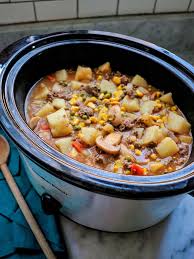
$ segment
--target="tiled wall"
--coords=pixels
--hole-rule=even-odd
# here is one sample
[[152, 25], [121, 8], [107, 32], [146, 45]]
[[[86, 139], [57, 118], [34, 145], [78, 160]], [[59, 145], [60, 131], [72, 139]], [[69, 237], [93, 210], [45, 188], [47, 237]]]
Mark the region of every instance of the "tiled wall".
[[106, 16], [120, 15], [133, 14], [148, 14], [157, 13], [180, 12], [189, 12], [194, 11], [194, 0], [0, 0], [0, 25], [7, 24], [44, 21], [66, 19], [89, 17]]

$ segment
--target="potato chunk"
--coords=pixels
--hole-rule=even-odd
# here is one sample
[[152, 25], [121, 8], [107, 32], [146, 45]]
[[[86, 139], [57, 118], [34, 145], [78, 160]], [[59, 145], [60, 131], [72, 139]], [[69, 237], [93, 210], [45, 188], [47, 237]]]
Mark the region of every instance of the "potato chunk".
[[172, 97], [172, 93], [171, 92], [166, 94], [165, 94], [160, 97], [160, 100], [163, 102], [167, 104], [174, 105], [174, 103]]
[[64, 107], [65, 107], [65, 100], [60, 98], [57, 98], [53, 99], [52, 103], [53, 105], [56, 109], [60, 109]]
[[146, 145], [152, 143], [158, 144], [165, 136], [164, 137], [164, 132], [158, 127], [160, 126], [152, 126], [147, 128], [146, 127], [145, 132], [142, 139], [143, 144]]
[[55, 110], [52, 104], [48, 102], [48, 103], [45, 104], [36, 114], [36, 116], [41, 117], [46, 117], [47, 115], [52, 113], [56, 111]]
[[92, 72], [91, 68], [87, 67], [78, 66], [75, 76], [75, 80], [79, 81], [86, 80], [88, 81], [92, 79]]
[[114, 83], [110, 81], [106, 80], [103, 79], [100, 84], [100, 88], [101, 92], [106, 92], [111, 93], [113, 94], [117, 89]]
[[97, 139], [97, 134], [98, 132], [96, 128], [92, 127], [83, 127], [81, 130], [80, 139], [88, 145], [91, 146], [95, 145], [96, 137]]
[[181, 134], [185, 134], [189, 133], [191, 125], [187, 122], [187, 120], [181, 116], [173, 112], [170, 112], [168, 116], [167, 125], [168, 129], [174, 132]]
[[192, 137], [187, 135], [180, 135], [179, 138], [180, 141], [185, 143], [190, 144], [192, 143]]
[[55, 141], [55, 144], [63, 154], [65, 154], [71, 151], [72, 147], [72, 137], [67, 137], [65, 138], [59, 139]]
[[49, 90], [42, 82], [39, 88], [38, 88], [34, 97], [35, 101], [37, 99], [45, 99], [49, 93]]
[[179, 150], [178, 146], [177, 145], [173, 139], [169, 137], [164, 138], [158, 145], [157, 144], [156, 150], [160, 157], [163, 158], [170, 156], [172, 156], [178, 152]]
[[150, 166], [150, 170], [152, 173], [156, 173], [164, 168], [164, 164], [163, 164], [159, 162], [153, 162], [155, 163], [151, 163]]
[[49, 125], [53, 137], [63, 137], [68, 135], [72, 133], [73, 128], [72, 127], [70, 123], [69, 125], [69, 121], [67, 117], [66, 118], [66, 113], [64, 109], [65, 108], [61, 108], [61, 109], [47, 116], [47, 118]]
[[141, 105], [140, 110], [142, 114], [151, 114], [153, 111], [156, 104], [156, 102], [154, 101], [146, 101]]
[[66, 81], [68, 77], [67, 71], [64, 69], [60, 70], [55, 72], [56, 80], [59, 81]]
[[144, 78], [139, 75], [135, 75], [137, 76], [134, 76], [131, 82], [132, 84], [138, 86], [143, 87], [147, 87], [148, 86], [147, 82]]
[[98, 67], [100, 68], [98, 68], [100, 72], [105, 73], [110, 73], [111, 71], [110, 62], [107, 62], [105, 63], [100, 66]]
[[139, 102], [137, 98], [131, 99], [130, 100], [129, 96], [125, 96], [122, 102], [122, 106], [126, 109], [127, 112], [136, 112], [140, 110]]
[[81, 86], [86, 85], [83, 83], [78, 81], [72, 80], [71, 82], [71, 86], [72, 90], [78, 90], [82, 87]]

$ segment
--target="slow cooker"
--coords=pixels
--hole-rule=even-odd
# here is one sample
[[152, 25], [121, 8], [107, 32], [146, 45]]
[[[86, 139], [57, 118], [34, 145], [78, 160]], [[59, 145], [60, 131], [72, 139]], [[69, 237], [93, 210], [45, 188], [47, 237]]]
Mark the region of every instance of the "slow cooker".
[[25, 119], [25, 99], [32, 86], [42, 77], [52, 72], [65, 67], [75, 67], [79, 64], [95, 67], [109, 60], [114, 71], [118, 70], [128, 74], [141, 74], [153, 85], [165, 91], [171, 91], [177, 104], [186, 116], [188, 120], [192, 125], [192, 132], [194, 124], [194, 67], [175, 55], [164, 49], [153, 44], [134, 38], [114, 33], [94, 31], [70, 31], [38, 36], [30, 36], [16, 42], [4, 50], [0, 56], [0, 122], [2, 127], [18, 148], [28, 176], [33, 186], [42, 198], [43, 206], [48, 213], [60, 212], [74, 221], [86, 226], [96, 229], [115, 232], [124, 232], [138, 230], [154, 225], [163, 219], [175, 209], [186, 194], [192, 192], [194, 188], [194, 151], [192, 151], [189, 161], [184, 168], [174, 172], [158, 176], [130, 176], [111, 173], [80, 163], [69, 157], [60, 153], [42, 141], [28, 126]]

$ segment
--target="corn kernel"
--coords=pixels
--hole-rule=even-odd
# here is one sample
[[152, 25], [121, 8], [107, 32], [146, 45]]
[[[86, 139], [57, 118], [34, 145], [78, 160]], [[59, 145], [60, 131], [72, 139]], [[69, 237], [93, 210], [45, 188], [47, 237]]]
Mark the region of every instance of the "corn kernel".
[[95, 108], [94, 111], [97, 112], [98, 112], [98, 108]]
[[103, 99], [104, 95], [104, 93], [101, 93], [99, 97], [100, 100]]
[[109, 103], [109, 99], [105, 99], [107, 98], [103, 99], [103, 101], [102, 101], [104, 104]]
[[86, 105], [89, 107], [93, 109], [97, 108], [96, 107], [96, 105], [92, 102], [90, 102]]
[[135, 153], [138, 157], [139, 156], [142, 154], [141, 150], [137, 149], [135, 149]]
[[110, 104], [113, 105], [118, 105], [119, 103], [119, 101], [111, 101]]
[[120, 84], [117, 88], [118, 90], [122, 90], [123, 88], [124, 87]]
[[163, 122], [166, 122], [167, 120], [167, 116], [163, 116], [162, 119]]
[[129, 148], [132, 150], [136, 149], [135, 148], [133, 144], [132, 144], [128, 146], [130, 147]]
[[177, 110], [177, 106], [172, 106], [171, 109], [171, 111], [176, 111]]
[[108, 114], [104, 113], [102, 114], [101, 115], [101, 119], [103, 119], [105, 121], [109, 120], [108, 119]]
[[136, 95], [139, 97], [143, 97], [144, 94], [139, 90], [137, 88], [136, 92]]
[[126, 110], [126, 109], [123, 105], [121, 108], [121, 111], [125, 112]]
[[[113, 94], [117, 100], [118, 101], [123, 94], [123, 90], [118, 90], [113, 93]], [[111, 99], [113, 99], [112, 97]]]
[[103, 130], [109, 133], [112, 133], [114, 130], [114, 128], [111, 124], [107, 123], [103, 128]]
[[151, 159], [156, 160], [157, 159], [157, 155], [154, 153], [153, 152], [150, 156]]
[[131, 142], [135, 142], [137, 138], [135, 138], [137, 137], [133, 135], [129, 137], [129, 139]]
[[158, 99], [154, 102], [159, 103], [160, 103], [162, 102]]
[[77, 106], [72, 106], [71, 109], [72, 112], [75, 112], [79, 111], [79, 107]]
[[157, 103], [156, 106], [156, 107], [161, 108], [162, 106], [162, 104], [161, 103]]
[[102, 125], [106, 122], [104, 120], [100, 120], [97, 122], [101, 125]]
[[110, 98], [111, 103], [113, 101], [119, 101], [119, 98], [117, 97], [114, 97]]
[[97, 78], [97, 80], [101, 81], [103, 79], [102, 75], [99, 75]]
[[93, 123], [97, 123], [97, 121], [98, 121], [96, 117], [92, 116], [93, 117], [90, 117], [91, 122]]
[[79, 125], [81, 128], [84, 127], [85, 127], [85, 123], [84, 122], [80, 122]]
[[68, 102], [72, 105], [75, 105], [77, 101], [77, 99], [73, 97], [74, 98], [70, 98], [72, 99]]
[[114, 76], [112, 79], [113, 82], [117, 85], [119, 85], [121, 82], [121, 78], [117, 76]]
[[74, 118], [72, 122], [73, 125], [77, 125], [80, 121], [78, 118]]
[[116, 172], [118, 171], [119, 167], [116, 165], [114, 165], [113, 171]]
[[157, 122], [158, 123], [162, 123], [164, 121], [162, 119], [158, 119]]
[[159, 91], [156, 92], [156, 97], [160, 97], [161, 96], [161, 92]]

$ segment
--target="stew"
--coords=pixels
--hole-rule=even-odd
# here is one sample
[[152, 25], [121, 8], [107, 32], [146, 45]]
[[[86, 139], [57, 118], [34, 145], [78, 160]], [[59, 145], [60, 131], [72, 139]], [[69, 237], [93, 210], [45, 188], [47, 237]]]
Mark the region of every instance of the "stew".
[[180, 110], [175, 104], [172, 97], [172, 93], [166, 93], [162, 92], [151, 85], [140, 75], [130, 76], [117, 72], [111, 72], [110, 62], [106, 63], [93, 70], [89, 67], [78, 66], [77, 70], [67, 69], [63, 69], [41, 79], [33, 88], [27, 99], [27, 120], [29, 125], [34, 132], [47, 143], [64, 154], [68, 155], [82, 163], [116, 173], [128, 175], [148, 176], [168, 173], [176, 170], [184, 166], [188, 159], [190, 154], [192, 142], [192, 137], [190, 129], [190, 125]]

